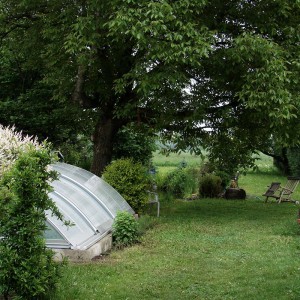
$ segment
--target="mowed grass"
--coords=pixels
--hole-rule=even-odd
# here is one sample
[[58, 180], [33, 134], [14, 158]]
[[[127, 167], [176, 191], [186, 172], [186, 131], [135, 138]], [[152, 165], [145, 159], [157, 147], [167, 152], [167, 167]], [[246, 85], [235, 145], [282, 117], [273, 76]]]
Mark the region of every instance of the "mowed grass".
[[[262, 196], [263, 192], [264, 194], [268, 188], [269, 185], [270, 187], [271, 182], [280, 182], [282, 187], [284, 187], [287, 182], [287, 177], [279, 175], [274, 174], [262, 173], [249, 173], [245, 175], [241, 175], [239, 181], [239, 187], [245, 189], [246, 192], [248, 197], [257, 197], [261, 199], [265, 199], [266, 198]], [[292, 199], [300, 202], [300, 184], [296, 189], [293, 194]]]
[[58, 300], [103, 299], [200, 299], [300, 299], [300, 230], [296, 220], [299, 207], [292, 203], [264, 203], [262, 195], [270, 181], [285, 180], [285, 178], [276, 174], [269, 164], [265, 169], [240, 177], [240, 186], [244, 188], [250, 197], [245, 200], [201, 199], [193, 201], [182, 200], [162, 202], [161, 217], [156, 219], [156, 225], [144, 235], [140, 244], [123, 250], [113, 251], [102, 259], [87, 263], [70, 264], [66, 267], [57, 292], [52, 299]]
[[299, 226], [296, 222], [297, 207], [290, 203], [277, 204], [273, 203], [264, 203], [258, 200], [234, 201], [211, 199], [204, 199], [195, 201], [178, 201], [168, 206], [163, 207], [159, 221], [155, 228], [148, 231], [140, 244], [121, 251], [114, 251], [104, 259], [86, 264], [71, 264], [66, 268], [57, 293], [53, 299], [193, 299], [300, 299], [300, 251]]
[[104, 259], [85, 264], [69, 264], [60, 283], [58, 292], [53, 299], [300, 299], [300, 245], [299, 226], [296, 222], [297, 207], [290, 203], [264, 203], [258, 200], [234, 201], [211, 199], [191, 201], [176, 201], [172, 205], [163, 207], [158, 223], [155, 227], [147, 232], [140, 244], [121, 251], [114, 251]]

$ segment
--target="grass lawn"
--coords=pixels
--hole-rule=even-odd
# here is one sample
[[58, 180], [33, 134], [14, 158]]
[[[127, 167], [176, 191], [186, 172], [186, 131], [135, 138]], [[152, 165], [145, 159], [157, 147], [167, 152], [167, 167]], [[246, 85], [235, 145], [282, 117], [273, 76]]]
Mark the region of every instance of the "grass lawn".
[[[145, 234], [140, 244], [118, 251], [113, 251], [102, 259], [89, 263], [70, 264], [66, 267], [57, 292], [53, 299], [58, 300], [127, 299], [131, 300], [156, 299], [280, 299], [300, 299], [300, 230], [296, 220], [298, 206], [292, 203], [265, 203], [261, 195], [272, 181], [285, 182], [285, 178], [276, 174], [268, 165], [259, 172], [250, 172], [247, 176], [240, 176], [240, 185], [251, 196], [245, 200], [203, 199], [192, 201], [177, 200], [162, 203], [161, 216], [154, 227]], [[295, 195], [296, 199], [300, 199], [299, 190]], [[171, 162], [165, 168], [172, 168]]]
[[113, 251], [107, 258], [88, 264], [71, 264], [66, 268], [57, 293], [53, 299], [154, 299], [300, 299], [300, 247], [299, 228], [296, 222], [297, 207], [290, 203], [267, 203], [257, 200], [249, 199], [245, 201], [208, 199], [187, 202], [177, 201], [162, 208], [161, 215], [157, 225], [146, 233], [141, 244], [119, 251]]

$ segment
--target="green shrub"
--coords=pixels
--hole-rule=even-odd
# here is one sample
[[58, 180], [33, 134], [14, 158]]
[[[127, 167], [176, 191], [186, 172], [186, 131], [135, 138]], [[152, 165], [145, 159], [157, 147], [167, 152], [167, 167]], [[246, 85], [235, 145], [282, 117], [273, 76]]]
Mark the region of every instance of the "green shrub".
[[166, 187], [166, 190], [178, 196], [178, 197], [182, 197], [183, 196], [185, 191], [185, 187], [186, 177], [187, 177], [186, 172], [182, 169], [178, 169], [172, 172], [167, 175], [165, 183]]
[[137, 221], [131, 213], [124, 211], [122, 212], [118, 212], [113, 224], [112, 229], [113, 227], [113, 242], [116, 247], [120, 248], [131, 245], [137, 242], [138, 240], [138, 225]]
[[199, 183], [199, 195], [203, 196], [201, 197], [206, 197], [211, 198], [218, 197], [221, 192], [223, 191], [222, 186], [222, 181], [220, 177], [213, 174], [206, 174], [200, 178]]
[[124, 198], [135, 211], [140, 214], [142, 213], [148, 201], [148, 195], [147, 191], [149, 188], [150, 182], [150, 178], [147, 172], [147, 168], [140, 163], [134, 162], [133, 159], [121, 159], [114, 161], [109, 165], [106, 168], [103, 174], [104, 180], [117, 190]]
[[0, 235], [3, 238], [0, 243], [0, 292], [6, 300], [12, 294], [20, 299], [39, 299], [49, 294], [55, 287], [60, 275], [60, 267], [63, 265], [53, 261], [53, 251], [46, 248], [43, 233], [46, 228], [46, 210], [52, 211], [59, 219], [63, 219], [54, 202], [49, 198], [48, 194], [52, 189], [48, 182], [55, 178], [55, 173], [47, 170], [47, 167], [52, 161], [50, 150], [46, 148], [41, 148], [37, 150], [31, 145], [29, 150], [20, 154], [16, 161], [8, 171], [4, 173], [0, 183]]
[[167, 174], [164, 178], [160, 178], [159, 183], [159, 187], [163, 190], [171, 193], [179, 197], [183, 197], [185, 194], [192, 193], [196, 190], [197, 182], [197, 170], [192, 168], [182, 169], [184, 168], [177, 168], [177, 169]]
[[214, 172], [215, 175], [220, 177], [221, 179], [221, 185], [224, 190], [228, 185], [230, 183], [230, 179], [231, 180], [233, 175], [228, 174], [227, 172], [221, 171], [220, 172], [219, 170]]

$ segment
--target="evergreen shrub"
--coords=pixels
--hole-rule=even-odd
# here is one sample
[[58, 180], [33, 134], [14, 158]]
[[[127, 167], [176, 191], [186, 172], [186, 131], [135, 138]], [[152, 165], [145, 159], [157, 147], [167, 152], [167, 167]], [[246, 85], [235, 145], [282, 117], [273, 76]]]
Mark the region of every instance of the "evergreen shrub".
[[138, 162], [134, 162], [134, 160], [130, 158], [125, 159], [114, 160], [111, 164], [107, 166], [103, 174], [103, 179], [118, 191], [135, 211], [140, 214], [142, 213], [145, 207], [148, 202], [148, 195], [147, 190], [149, 190], [150, 181], [150, 177], [147, 172], [147, 168]]

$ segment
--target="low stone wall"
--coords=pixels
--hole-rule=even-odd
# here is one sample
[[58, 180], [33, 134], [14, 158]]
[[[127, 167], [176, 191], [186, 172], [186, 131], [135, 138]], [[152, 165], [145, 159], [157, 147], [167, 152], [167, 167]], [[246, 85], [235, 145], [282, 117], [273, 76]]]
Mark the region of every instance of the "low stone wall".
[[91, 261], [93, 258], [98, 256], [109, 251], [112, 247], [112, 234], [110, 233], [103, 238], [95, 244], [89, 248], [85, 250], [60, 249], [52, 249], [55, 253], [54, 259], [57, 261], [61, 261], [64, 257], [68, 258], [69, 261], [74, 262], [78, 262]]

